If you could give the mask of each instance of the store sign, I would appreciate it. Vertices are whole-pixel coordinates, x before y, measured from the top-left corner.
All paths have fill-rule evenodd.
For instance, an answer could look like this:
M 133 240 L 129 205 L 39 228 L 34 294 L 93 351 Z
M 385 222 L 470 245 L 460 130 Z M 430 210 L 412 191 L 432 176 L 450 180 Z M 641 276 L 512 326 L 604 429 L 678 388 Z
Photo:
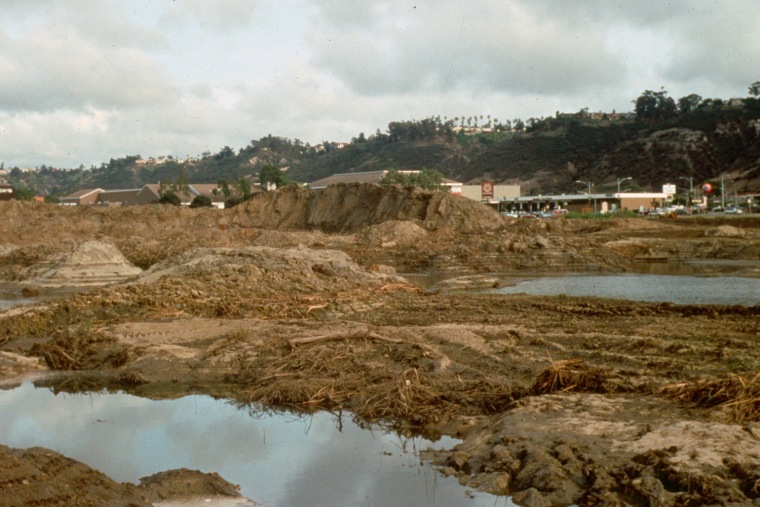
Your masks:
M 490 199 L 494 197 L 494 183 L 490 181 L 485 181 L 481 183 L 481 195 L 482 199 Z

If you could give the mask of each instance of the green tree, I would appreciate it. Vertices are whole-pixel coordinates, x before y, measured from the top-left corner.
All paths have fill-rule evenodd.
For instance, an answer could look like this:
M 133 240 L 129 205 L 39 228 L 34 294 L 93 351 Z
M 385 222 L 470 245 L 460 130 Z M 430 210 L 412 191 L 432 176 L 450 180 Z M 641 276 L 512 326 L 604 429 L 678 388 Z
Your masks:
M 216 160 L 221 160 L 226 158 L 230 158 L 235 156 L 235 153 L 233 149 L 228 146 L 224 146 L 220 151 L 219 153 L 214 156 L 215 161 Z
M 269 164 L 262 167 L 260 173 L 259 177 L 262 188 L 266 188 L 268 184 L 273 185 L 277 188 L 284 186 L 290 183 L 290 180 L 284 175 L 282 171 L 272 164 Z
M 445 179 L 441 173 L 433 169 L 427 169 L 427 168 L 420 171 L 416 176 L 416 185 L 424 189 L 433 190 L 441 188 L 442 184 Z
M 392 185 L 396 184 L 401 185 L 410 185 L 410 182 L 407 175 L 401 173 L 395 169 L 390 169 L 383 177 L 380 182 L 381 185 Z
M 160 195 L 159 204 L 169 204 L 175 206 L 179 206 L 182 204 L 180 199 L 173 190 L 169 189 Z
M 36 193 L 36 189 L 32 186 L 29 187 L 20 185 L 15 187 L 15 199 L 23 201 L 30 201 L 35 197 Z
M 189 194 L 189 184 L 187 176 L 185 171 L 184 166 L 180 166 L 179 171 L 174 187 L 175 191 L 179 194 Z
M 223 195 L 225 199 L 225 200 L 230 198 L 231 194 L 231 190 L 230 190 L 228 182 L 224 179 L 220 179 L 217 184 Z
M 638 120 L 649 120 L 655 117 L 657 108 L 657 99 L 655 96 L 653 91 L 649 90 L 645 90 L 635 101 L 635 111 Z
M 754 97 L 760 97 L 760 81 L 756 81 L 749 86 L 748 90 L 750 95 Z
M 252 189 L 251 184 L 249 180 L 242 176 L 241 176 L 238 183 L 241 199 L 243 201 L 247 200 L 251 197 L 252 193 Z
M 681 97 L 678 101 L 678 109 L 680 114 L 685 114 L 690 112 L 696 109 L 700 105 L 702 101 L 702 96 L 695 94 L 691 94 L 687 96 Z
M 672 98 L 667 96 L 667 92 L 663 89 L 658 92 L 654 92 L 650 90 L 646 90 L 634 101 L 637 118 L 642 121 L 651 123 L 670 118 L 676 115 L 677 111 L 677 107 L 675 102 Z
M 210 197 L 203 195 L 199 195 L 194 198 L 189 207 L 193 208 L 207 207 L 210 208 L 214 206 Z
M 380 182 L 383 185 L 391 185 L 396 184 L 406 186 L 414 186 L 429 190 L 440 189 L 445 177 L 436 170 L 426 168 L 418 172 L 402 173 L 394 169 L 389 170 Z

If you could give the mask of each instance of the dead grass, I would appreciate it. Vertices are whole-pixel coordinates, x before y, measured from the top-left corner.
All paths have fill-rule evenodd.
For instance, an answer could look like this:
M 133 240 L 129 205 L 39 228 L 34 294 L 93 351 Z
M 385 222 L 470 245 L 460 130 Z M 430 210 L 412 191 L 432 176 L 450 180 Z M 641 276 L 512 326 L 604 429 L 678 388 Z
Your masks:
M 350 410 L 361 420 L 420 426 L 438 421 L 443 417 L 455 414 L 492 413 L 505 410 L 513 401 L 525 394 L 500 378 L 468 368 L 460 368 L 456 374 L 451 368 L 439 369 L 440 357 L 433 358 L 424 346 L 368 333 L 363 335 L 355 334 L 295 342 L 283 340 L 263 346 L 256 357 L 244 359 L 243 371 L 232 379 L 243 385 L 242 403 L 247 404 L 260 404 L 309 412 L 319 410 Z
M 561 392 L 577 392 L 606 393 L 610 391 L 607 385 L 610 376 L 606 370 L 591 367 L 586 361 L 575 359 L 552 361 L 551 365 L 540 373 L 530 389 L 530 395 L 540 395 Z
M 739 423 L 760 420 L 760 373 L 750 379 L 739 375 L 731 374 L 721 379 L 713 380 L 702 380 L 690 383 L 685 382 L 667 385 L 661 388 L 659 394 L 669 399 L 691 404 L 696 407 L 709 408 L 718 408 L 727 410 L 730 421 Z

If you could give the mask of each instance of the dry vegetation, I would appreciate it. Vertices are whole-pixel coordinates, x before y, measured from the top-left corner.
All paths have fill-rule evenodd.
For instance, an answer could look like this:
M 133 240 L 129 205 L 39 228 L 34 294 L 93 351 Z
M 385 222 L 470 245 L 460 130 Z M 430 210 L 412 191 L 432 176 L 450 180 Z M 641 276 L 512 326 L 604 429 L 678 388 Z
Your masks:
M 70 374 L 44 383 L 63 390 L 116 388 L 149 397 L 173 397 L 196 392 L 221 396 L 253 409 L 349 411 L 360 423 L 463 438 L 462 445 L 429 458 L 469 487 L 512 496 L 521 505 L 747 505 L 759 498 L 760 442 L 760 360 L 758 307 L 654 304 L 592 298 L 512 296 L 425 290 L 395 274 L 411 270 L 435 272 L 442 277 L 525 270 L 623 272 L 639 257 L 672 257 L 760 260 L 760 225 L 751 219 L 731 222 L 739 232 L 724 237 L 712 234 L 726 223 L 695 220 L 509 221 L 466 201 L 399 190 L 388 192 L 347 187 L 346 208 L 339 192 L 319 196 L 293 188 L 231 211 L 156 208 L 73 209 L 0 203 L 2 237 L 14 239 L 0 249 L 0 273 L 8 290 L 38 290 L 43 304 L 0 313 L 0 378 L 14 378 L 34 359 L 49 369 Z M 38 284 L 42 272 L 81 255 L 81 245 L 90 239 L 116 246 L 128 261 L 145 270 L 141 275 L 86 292 L 49 292 Z M 488 278 L 471 276 L 455 286 L 471 286 Z M 760 276 L 751 266 L 738 274 Z
M 728 414 L 731 422 L 739 423 L 760 421 L 760 372 L 752 378 L 732 374 L 724 378 L 691 382 L 684 382 L 663 386 L 660 393 L 667 398 L 698 407 L 724 409 Z

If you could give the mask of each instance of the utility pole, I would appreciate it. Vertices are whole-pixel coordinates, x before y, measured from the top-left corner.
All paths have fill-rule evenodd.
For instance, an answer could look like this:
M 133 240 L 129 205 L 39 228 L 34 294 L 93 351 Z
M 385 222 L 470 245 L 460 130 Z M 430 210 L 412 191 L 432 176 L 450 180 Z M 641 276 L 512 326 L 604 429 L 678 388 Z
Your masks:
M 721 176 L 721 207 L 724 211 L 725 209 L 725 193 L 724 178 L 725 177 Z
M 583 181 L 577 180 L 575 182 L 580 184 L 584 184 L 587 185 L 588 189 L 587 196 L 588 194 L 589 198 L 591 197 L 591 193 L 592 183 L 589 181 Z M 594 213 L 598 212 L 597 211 L 597 207 L 596 198 L 594 198 Z

